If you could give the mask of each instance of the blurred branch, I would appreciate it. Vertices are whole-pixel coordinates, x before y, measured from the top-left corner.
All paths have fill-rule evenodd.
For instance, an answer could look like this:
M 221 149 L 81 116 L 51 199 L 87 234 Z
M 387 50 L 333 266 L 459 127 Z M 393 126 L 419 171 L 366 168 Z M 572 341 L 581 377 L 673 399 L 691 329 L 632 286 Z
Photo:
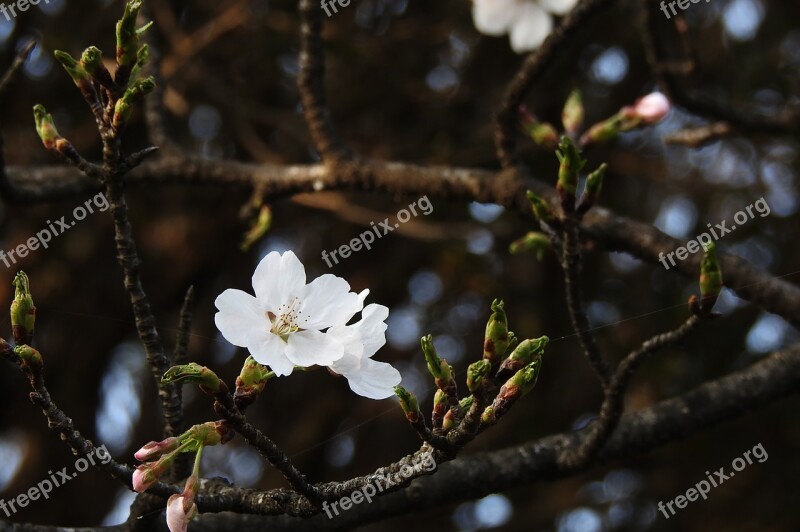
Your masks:
M 715 97 L 690 92 L 683 84 L 686 79 L 686 75 L 674 75 L 674 70 L 669 68 L 670 61 L 667 57 L 663 46 L 656 38 L 659 32 L 653 12 L 658 9 L 658 4 L 645 0 L 635 0 L 636 17 L 646 57 L 653 75 L 660 87 L 670 98 L 673 102 L 693 113 L 727 123 L 734 128 L 742 132 L 751 133 L 788 134 L 800 132 L 800 111 L 787 109 L 777 116 L 765 116 L 741 111 L 733 105 L 720 104 Z M 676 20 L 676 29 L 681 39 L 688 39 L 688 30 L 683 22 Z
M 301 20 L 301 49 L 299 61 L 299 71 L 297 81 L 302 103 L 304 116 L 316 150 L 324 161 L 333 161 L 349 158 L 350 154 L 346 150 L 335 132 L 325 101 L 324 79 L 325 73 L 323 40 L 321 36 L 323 11 L 315 0 L 300 0 L 299 5 Z
M 624 399 L 631 380 L 640 365 L 658 351 L 678 344 L 696 329 L 701 320 L 699 316 L 693 315 L 679 327 L 672 331 L 660 334 L 646 341 L 636 350 L 632 352 L 618 365 L 608 386 L 605 390 L 605 395 L 598 419 L 589 426 L 588 435 L 582 440 L 580 445 L 571 452 L 566 452 L 562 460 L 567 467 L 579 468 L 588 466 L 611 436 L 618 424 L 624 410 Z
M 664 142 L 668 144 L 686 146 L 692 148 L 699 148 L 705 145 L 723 138 L 731 136 L 737 133 L 735 129 L 727 122 L 717 122 L 710 124 L 694 128 L 689 128 L 678 131 L 664 137 Z
M 31 41 L 23 46 L 12 63 L 5 72 L 0 80 L 0 96 L 6 90 L 8 86 L 25 62 L 36 45 L 36 41 Z M 0 194 L 8 201 L 12 201 L 18 198 L 17 194 L 17 190 L 11 183 L 6 172 L 4 137 L 2 130 L 2 123 L 0 123 Z
M 499 204 L 524 216 L 530 216 L 530 206 L 525 193 L 528 188 L 543 197 L 553 198 L 552 186 L 536 180 L 520 179 L 513 170 L 496 173 L 479 169 L 416 165 L 396 162 L 359 161 L 358 174 L 346 181 L 321 164 L 287 166 L 208 160 L 193 156 L 169 157 L 144 163 L 127 177 L 128 184 L 173 184 L 221 186 L 250 190 L 255 186 L 263 187 L 264 193 L 271 199 L 304 192 L 363 189 L 393 194 L 428 194 L 430 198 L 455 199 Z M 653 264 L 658 263 L 659 253 L 667 253 L 685 244 L 649 225 L 616 215 L 604 208 L 595 206 L 582 221 L 581 236 L 599 244 L 609 251 L 621 251 Z M 720 253 L 721 266 L 726 273 L 725 285 L 742 297 L 800 327 L 800 288 L 759 270 L 741 258 Z M 12 184 L 29 203 L 71 197 L 97 191 L 98 185 L 68 167 L 36 166 L 23 168 L 10 166 L 7 171 Z M 691 255 L 671 270 L 695 279 L 701 258 Z

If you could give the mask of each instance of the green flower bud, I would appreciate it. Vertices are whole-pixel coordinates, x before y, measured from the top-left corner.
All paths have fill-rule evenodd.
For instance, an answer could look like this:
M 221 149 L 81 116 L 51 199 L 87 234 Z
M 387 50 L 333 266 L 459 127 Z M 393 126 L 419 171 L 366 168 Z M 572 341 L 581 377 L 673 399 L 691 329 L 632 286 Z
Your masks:
M 422 415 L 420 411 L 418 401 L 414 394 L 411 393 L 401 386 L 395 386 L 394 391 L 400 401 L 400 405 L 407 419 L 412 423 L 414 423 L 422 419 Z
M 51 114 L 47 113 L 45 107 L 40 104 L 36 104 L 33 108 L 37 132 L 41 139 L 44 145 L 48 150 L 52 150 L 56 149 L 56 145 L 58 140 L 63 138 L 59 133 L 56 128 Z
M 443 419 L 448 410 L 447 394 L 441 389 L 437 389 L 434 395 L 433 402 L 432 419 L 435 427 L 440 426 Z
M 82 83 L 87 83 L 91 84 L 92 78 L 89 72 L 85 69 L 83 65 L 74 58 L 68 52 L 57 50 L 53 53 L 56 58 L 62 65 L 72 78 L 75 83 L 80 87 Z
M 28 345 L 32 343 L 35 325 L 36 309 L 30 292 L 28 276 L 21 271 L 16 274 L 13 283 L 15 290 L 15 296 L 10 309 L 10 314 L 14 340 L 17 345 Z
M 516 336 L 514 332 L 510 331 L 509 332 L 508 334 L 509 338 L 509 342 L 508 346 L 506 350 L 507 353 L 514 350 L 518 344 L 519 340 Z
M 452 380 L 452 373 L 449 364 L 444 360 L 439 357 L 433 344 L 432 336 L 428 335 L 421 338 L 421 347 L 423 351 L 428 369 L 431 374 L 434 378 L 438 387 L 443 388 L 449 385 Z
M 575 198 L 580 172 L 586 162 L 581 153 L 569 137 L 562 136 L 556 155 L 560 162 L 557 187 L 556 188 L 562 203 L 562 206 L 565 212 L 571 212 L 574 210 Z
M 496 423 L 496 414 L 494 409 L 492 406 L 488 406 L 484 411 L 481 416 L 481 423 L 484 425 L 492 425 Z
M 165 372 L 161 379 L 162 383 L 166 383 L 197 384 L 203 392 L 212 395 L 219 393 L 227 393 L 227 387 L 212 370 L 196 363 L 191 363 L 184 365 L 174 366 Z
M 113 80 L 109 72 L 103 63 L 102 58 L 102 52 L 97 47 L 91 46 L 83 52 L 80 63 L 87 72 L 98 82 L 104 87 L 110 90 L 116 90 Z
M 578 208 L 578 212 L 585 213 L 595 204 L 601 190 L 603 182 L 607 169 L 607 164 L 603 163 L 598 169 L 591 173 L 587 178 L 584 190 Z
M 229 441 L 228 433 L 230 430 L 225 422 L 206 422 L 206 423 L 194 425 L 178 437 L 181 443 L 182 452 L 194 452 L 202 446 L 214 446 L 224 442 L 227 437 Z
M 17 356 L 22 361 L 24 366 L 34 371 L 39 371 L 43 366 L 43 359 L 39 351 L 27 345 L 18 345 L 14 348 L 14 352 Z
M 492 364 L 486 358 L 469 365 L 467 372 L 467 386 L 470 392 L 475 393 L 480 389 L 483 384 L 484 380 L 490 372 Z
M 125 92 L 122 98 L 117 101 L 113 118 L 113 124 L 115 128 L 123 127 L 128 123 L 133 112 L 133 105 L 155 89 L 155 79 L 152 76 L 135 81 Z
M 536 385 L 541 368 L 541 359 L 536 359 L 530 364 L 515 374 L 507 383 L 511 386 L 516 386 L 520 388 L 522 397 L 531 392 Z
M 133 106 L 122 98 L 116 102 L 112 123 L 115 128 L 120 128 L 125 126 L 129 122 L 133 112 Z
M 498 377 L 500 380 L 504 379 L 534 362 L 542 356 L 545 348 L 549 342 L 549 338 L 546 335 L 536 339 L 527 339 L 520 343 L 506 360 L 504 360 L 498 372 Z
M 234 400 L 238 408 L 243 409 L 253 403 L 263 390 L 267 381 L 271 378 L 275 376 L 275 373 L 269 370 L 266 366 L 262 365 L 249 356 L 246 360 L 236 381 L 236 387 L 234 395 Z
M 86 49 L 82 54 L 80 62 L 81 65 L 86 72 L 90 74 L 102 64 L 102 53 L 99 48 L 92 46 Z M 56 52 L 57 55 L 60 52 Z
M 721 269 L 716 256 L 716 248 L 714 242 L 710 242 L 704 245 L 704 255 L 701 261 L 700 275 L 701 307 L 705 310 L 710 311 L 713 307 L 723 286 L 723 279 Z
M 533 191 L 527 190 L 527 197 L 531 203 L 533 212 L 537 219 L 549 225 L 552 223 L 555 217 L 552 211 L 546 202 L 535 194 Z
M 465 397 L 459 401 L 459 405 L 464 411 L 469 410 L 472 405 L 474 401 L 474 397 L 470 395 L 470 396 Z
M 527 252 L 533 252 L 539 262 L 543 259 L 545 251 L 551 249 L 551 245 L 550 238 L 545 234 L 538 232 L 530 232 L 521 238 L 511 243 L 509 251 L 512 255 L 516 255 Z
M 537 356 L 534 361 L 518 371 L 502 386 L 497 396 L 492 403 L 494 414 L 497 419 L 503 416 L 513 405 L 516 401 L 530 392 L 535 387 L 541 367 L 541 357 Z
M 590 145 L 610 142 L 618 137 L 623 130 L 624 123 L 623 118 L 619 113 L 609 118 L 592 126 L 580 139 L 580 145 L 585 148 Z
M 118 21 L 116 26 L 117 56 L 117 62 L 119 66 L 132 66 L 136 61 L 139 48 L 139 34 L 148 28 L 149 24 L 137 31 L 135 27 L 138 13 L 142 6 L 142 0 L 129 0 L 126 5 L 122 18 Z
M 150 55 L 149 47 L 146 43 L 137 51 L 137 61 L 136 65 L 140 68 L 144 68 L 149 61 Z
M 580 130 L 583 124 L 584 118 L 584 109 L 582 101 L 582 97 L 580 91 L 576 89 L 568 97 L 562 112 L 562 122 L 566 131 L 570 134 L 573 134 Z
M 453 410 L 449 410 L 445 413 L 442 424 L 442 430 L 446 431 L 450 430 L 455 424 L 455 416 Z
M 508 346 L 509 338 L 506 314 L 504 310 L 504 303 L 501 299 L 496 299 L 491 303 L 492 314 L 489 319 L 485 331 L 485 337 L 483 355 L 483 359 L 488 361 L 493 364 L 497 364 L 504 355 Z
M 555 149 L 558 143 L 558 134 L 554 127 L 550 124 L 545 122 L 541 122 L 528 110 L 526 106 L 522 105 L 518 108 L 521 126 L 524 132 L 538 145 L 551 150 Z
M 146 43 L 137 51 L 137 59 L 135 64 L 132 68 L 130 74 L 130 79 L 135 79 L 140 71 L 145 67 L 148 62 L 150 57 L 149 47 Z

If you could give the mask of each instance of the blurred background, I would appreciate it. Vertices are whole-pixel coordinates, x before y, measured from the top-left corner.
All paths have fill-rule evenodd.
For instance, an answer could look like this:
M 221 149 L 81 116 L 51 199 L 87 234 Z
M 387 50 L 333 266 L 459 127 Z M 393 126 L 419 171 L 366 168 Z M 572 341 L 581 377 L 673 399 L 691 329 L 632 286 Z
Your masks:
M 546 334 L 552 339 L 538 387 L 501 422 L 470 445 L 465 454 L 501 448 L 586 425 L 600 404 L 599 387 L 570 330 L 556 257 L 509 256 L 507 245 L 530 229 L 530 222 L 497 206 L 433 200 L 433 214 L 412 221 L 329 270 L 320 253 L 335 248 L 419 198 L 359 193 L 324 193 L 273 202 L 274 228 L 248 254 L 237 247 L 248 226 L 237 215 L 249 194 L 206 187 L 148 185 L 130 188 L 128 199 L 143 266 L 143 280 L 168 349 L 173 346 L 181 301 L 190 284 L 197 289 L 189 357 L 233 382 L 247 354 L 223 340 L 213 325 L 214 298 L 228 287 L 251 291 L 250 276 L 263 254 L 291 249 L 304 261 L 309 279 L 328 272 L 344 277 L 356 291 L 371 289 L 368 301 L 389 306 L 388 342 L 375 358 L 393 363 L 429 412 L 432 388 L 418 344 L 419 337 L 430 332 L 440 353 L 464 376 L 466 366 L 481 356 L 484 326 L 493 297 L 504 298 L 512 329 L 522 338 Z M 532 486 L 369 526 L 363 530 L 532 530 L 570 532 L 661 530 L 799 530 L 798 396 L 651 453 L 629 457 L 571 479 Z M 468 1 L 355 0 L 324 24 L 328 63 L 327 92 L 335 123 L 348 144 L 366 157 L 496 169 L 491 116 L 522 58 L 511 51 L 506 38 L 483 37 L 474 30 Z M 162 52 L 169 136 L 186 149 L 206 157 L 277 163 L 316 162 L 300 112 L 296 85 L 298 49 L 296 2 L 257 0 L 148 0 Z M 18 263 L 29 274 L 38 311 L 36 344 L 44 356 L 50 393 L 87 437 L 105 445 L 116 459 L 132 464 L 134 450 L 161 434 L 156 391 L 135 334 L 131 310 L 116 261 L 110 216 L 98 212 Z M 655 226 L 676 238 L 691 238 L 764 196 L 772 210 L 719 241 L 719 247 L 792 282 L 800 268 L 798 239 L 798 142 L 793 137 L 735 136 L 698 149 L 664 145 L 663 136 L 703 121 L 677 108 L 657 127 L 624 135 L 616 144 L 591 152 L 590 168 L 608 160 L 611 169 L 600 203 L 618 213 Z M 314 481 L 340 480 L 367 473 L 414 450 L 419 444 L 394 400 L 371 401 L 352 394 L 344 381 L 320 371 L 274 380 L 248 413 Z M 0 105 L 9 165 L 61 164 L 42 148 L 33 128 L 31 106 L 42 102 L 54 115 L 59 128 L 88 159 L 101 156 L 94 121 L 70 79 L 52 59 L 53 49 L 78 54 L 91 43 L 113 56 L 114 24 L 122 11 L 122 1 L 49 0 L 9 21 L 0 16 L 0 50 L 6 66 L 27 39 L 39 43 Z M 693 5 L 685 12 L 699 61 L 692 85 L 737 108 L 767 115 L 800 103 L 800 4 L 786 0 L 714 0 Z M 589 123 L 605 118 L 654 88 L 629 6 L 623 5 L 595 19 L 565 50 L 526 102 L 540 117 L 557 122 L 564 97 L 576 86 L 584 92 Z M 615 361 L 650 336 L 677 326 L 688 316 L 684 304 L 697 282 L 623 255 L 588 248 L 584 276 L 588 313 L 603 350 Z M 795 329 L 726 291 L 716 307 L 726 315 L 693 335 L 682 349 L 666 351 L 644 366 L 629 392 L 630 409 L 642 408 L 751 363 L 798 338 Z M 20 372 L 4 362 L 0 374 L 0 498 L 11 499 L 75 460 L 28 399 L 28 386 Z M 123 523 L 133 494 L 92 468 L 14 515 L 12 521 L 71 526 Z M 282 487 L 282 478 L 239 439 L 204 453 L 203 476 L 224 476 L 242 487 Z M 88 195 L 37 207 L 0 206 L 0 248 L 8 251 L 88 199 Z M 769 455 L 667 521 L 655 509 L 760 442 Z M 522 154 L 539 179 L 555 181 L 556 158 L 520 138 Z M 192 423 L 215 419 L 209 400 L 186 386 L 187 421 Z M 13 270 L 0 266 L 0 301 L 11 302 Z M 147 144 L 141 117 L 127 135 L 130 152 Z M 680 47 L 660 12 L 668 46 Z M 10 336 L 10 322 L 4 317 L 1 335 Z

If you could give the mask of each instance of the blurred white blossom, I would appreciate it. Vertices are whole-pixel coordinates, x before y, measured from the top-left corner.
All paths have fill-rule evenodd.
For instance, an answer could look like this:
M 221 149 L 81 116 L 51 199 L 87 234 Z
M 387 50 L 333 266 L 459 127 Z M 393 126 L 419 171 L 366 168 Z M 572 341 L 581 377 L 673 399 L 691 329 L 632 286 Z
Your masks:
M 509 34 L 512 49 L 519 54 L 538 48 L 552 30 L 553 26 L 552 15 L 563 15 L 569 12 L 576 4 L 578 0 L 473 0 L 473 20 L 478 31 L 487 35 L 498 36 Z

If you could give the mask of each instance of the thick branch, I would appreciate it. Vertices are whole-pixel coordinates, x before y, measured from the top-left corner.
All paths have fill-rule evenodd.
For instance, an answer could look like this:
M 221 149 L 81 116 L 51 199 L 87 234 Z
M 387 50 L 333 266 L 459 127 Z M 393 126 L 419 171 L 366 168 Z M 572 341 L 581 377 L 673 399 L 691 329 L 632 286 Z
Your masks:
M 394 194 L 427 194 L 430 198 L 457 199 L 499 204 L 526 216 L 530 215 L 530 206 L 524 191 L 529 188 L 541 196 L 553 196 L 552 187 L 538 181 L 518 179 L 512 171 L 497 173 L 479 169 L 430 166 L 426 167 L 398 162 L 364 161 L 362 178 L 345 180 L 321 164 L 288 166 L 205 160 L 195 157 L 170 157 L 144 163 L 125 179 L 131 184 L 201 184 L 250 189 L 259 185 L 267 196 L 277 197 L 313 191 L 363 189 Z M 650 263 L 658 263 L 659 253 L 667 253 L 685 244 L 648 225 L 615 215 L 596 205 L 587 215 L 581 226 L 582 236 L 599 244 L 607 250 L 625 252 Z M 795 326 L 800 327 L 800 288 L 759 270 L 740 258 L 720 253 L 721 266 L 725 274 L 725 284 L 743 298 L 756 304 L 765 310 L 782 316 Z M 70 168 L 49 166 L 28 168 L 8 167 L 8 174 L 12 183 L 28 202 L 35 202 L 78 196 L 99 190 L 98 185 Z M 689 278 L 696 278 L 700 259 L 699 255 L 692 255 L 673 268 Z
M 301 0 L 299 9 L 302 21 L 301 26 L 301 47 L 299 64 L 298 85 L 302 103 L 304 116 L 316 150 L 324 161 L 336 160 L 345 157 L 347 153 L 337 136 L 325 102 L 324 79 L 324 49 L 322 37 L 322 10 L 317 0 Z

